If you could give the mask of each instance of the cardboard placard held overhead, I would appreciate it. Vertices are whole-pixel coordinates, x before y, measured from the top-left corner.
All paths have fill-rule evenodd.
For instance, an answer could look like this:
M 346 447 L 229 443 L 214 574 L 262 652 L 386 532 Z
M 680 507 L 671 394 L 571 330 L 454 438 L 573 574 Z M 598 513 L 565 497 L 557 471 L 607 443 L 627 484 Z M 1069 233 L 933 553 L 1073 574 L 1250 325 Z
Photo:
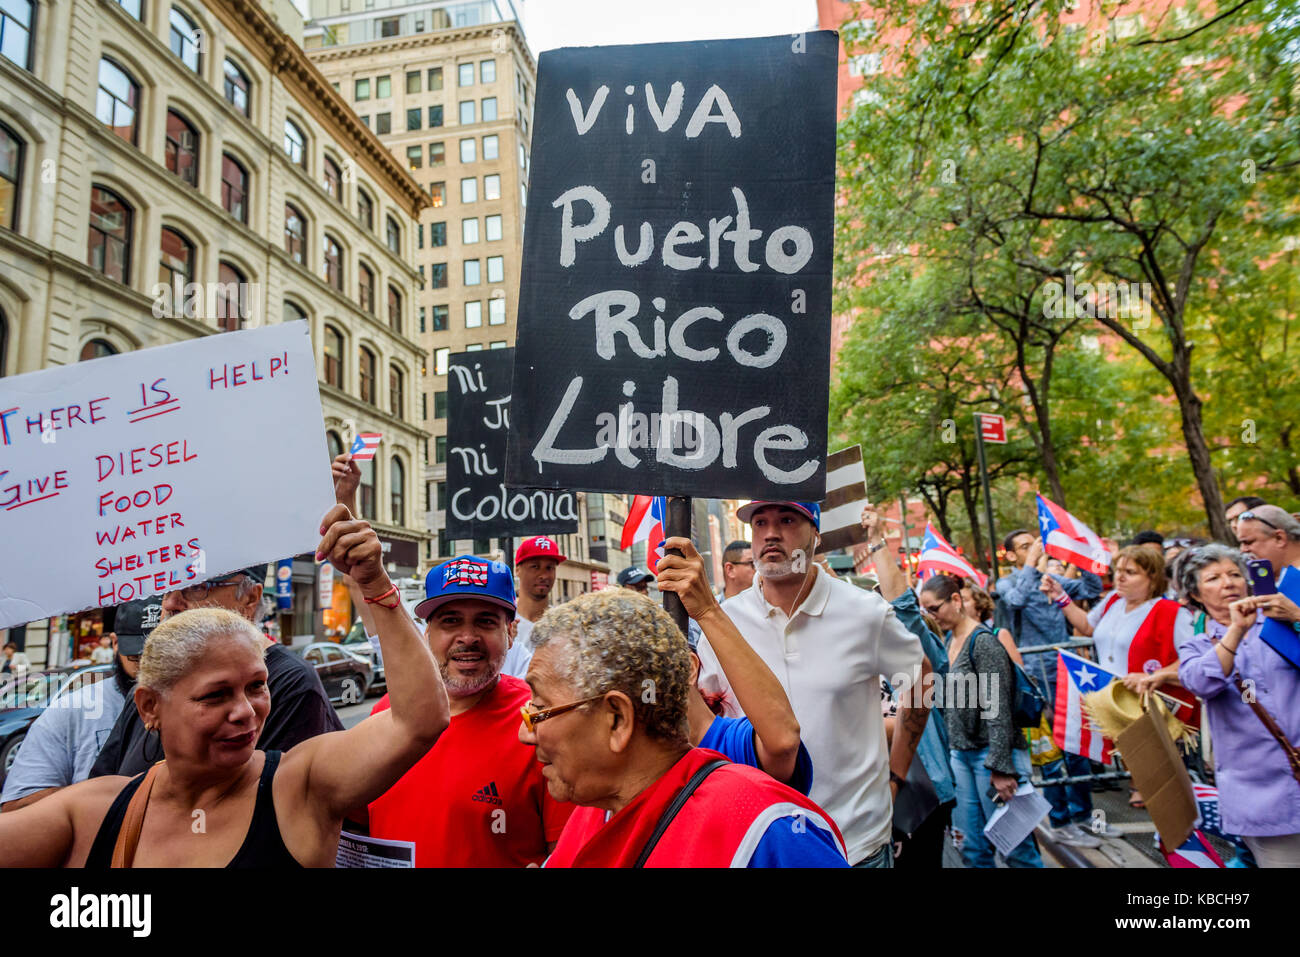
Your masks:
M 513 348 L 457 353 L 449 357 L 448 436 L 446 536 L 455 539 L 477 539 L 577 532 L 578 523 L 576 493 L 543 489 L 508 488 L 503 480 L 507 435 L 510 427 Z
M 506 474 L 507 485 L 718 497 L 818 499 L 825 493 L 838 51 L 837 34 L 826 31 L 771 38 L 551 50 L 540 55 L 514 378 L 514 412 Z
M 334 501 L 314 359 L 307 323 L 298 321 L 133 352 L 0 380 L 0 536 L 8 545 L 0 554 L 0 628 L 176 589 L 245 567 L 313 550 L 319 539 L 319 522 Z

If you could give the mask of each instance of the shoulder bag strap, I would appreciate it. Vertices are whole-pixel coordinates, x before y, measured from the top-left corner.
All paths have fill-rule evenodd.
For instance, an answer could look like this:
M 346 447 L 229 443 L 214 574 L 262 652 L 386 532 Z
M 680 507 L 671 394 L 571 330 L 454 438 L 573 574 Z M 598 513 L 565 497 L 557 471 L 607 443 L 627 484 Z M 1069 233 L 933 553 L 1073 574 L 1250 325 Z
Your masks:
M 1293 777 L 1300 783 L 1300 754 L 1273 717 L 1246 687 L 1242 679 L 1238 676 L 1234 682 L 1241 693 L 1243 699 L 1256 714 L 1270 734 L 1284 750 L 1287 755 Z
M 140 786 L 130 800 L 115 843 L 110 866 L 114 868 L 131 868 L 142 829 L 144 817 L 152 788 L 159 770 L 165 762 L 161 761 L 156 763 L 150 768 Z
M 633 866 L 635 868 L 642 868 L 675 817 L 687 801 L 708 776 L 714 771 L 731 762 L 724 760 L 714 760 L 698 769 L 677 794 L 671 804 L 665 809 L 656 826 Z

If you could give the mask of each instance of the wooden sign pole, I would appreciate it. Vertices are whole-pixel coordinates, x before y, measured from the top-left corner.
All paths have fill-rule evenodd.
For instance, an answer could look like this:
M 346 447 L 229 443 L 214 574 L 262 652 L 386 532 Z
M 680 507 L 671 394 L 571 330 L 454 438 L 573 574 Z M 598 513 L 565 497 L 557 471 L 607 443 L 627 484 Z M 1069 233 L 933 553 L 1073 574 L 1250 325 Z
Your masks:
M 688 496 L 668 496 L 667 501 L 667 520 L 666 537 L 678 537 L 691 538 L 692 511 L 692 499 Z M 688 634 L 688 617 L 684 604 L 676 593 L 662 592 L 664 608 L 677 625 L 684 637 Z M 683 555 L 680 549 L 666 549 L 665 554 Z

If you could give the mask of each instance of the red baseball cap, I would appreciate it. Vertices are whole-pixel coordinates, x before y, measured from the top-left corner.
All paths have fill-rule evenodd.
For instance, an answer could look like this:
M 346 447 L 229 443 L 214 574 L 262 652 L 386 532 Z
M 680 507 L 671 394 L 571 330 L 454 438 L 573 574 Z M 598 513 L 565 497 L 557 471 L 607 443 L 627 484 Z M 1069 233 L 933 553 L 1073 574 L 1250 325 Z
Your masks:
M 561 563 L 567 561 L 566 557 L 560 551 L 558 544 L 551 538 L 544 536 L 526 538 L 517 548 L 515 556 L 515 564 L 517 565 L 532 558 L 549 558 Z

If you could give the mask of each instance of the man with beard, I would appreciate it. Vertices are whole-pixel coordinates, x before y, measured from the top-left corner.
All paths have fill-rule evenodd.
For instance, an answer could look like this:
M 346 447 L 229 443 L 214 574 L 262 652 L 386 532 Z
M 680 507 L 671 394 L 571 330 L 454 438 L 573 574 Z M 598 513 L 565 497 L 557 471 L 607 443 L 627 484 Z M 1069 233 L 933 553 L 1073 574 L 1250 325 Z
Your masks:
M 47 707 L 30 728 L 14 763 L 5 780 L 2 810 L 11 811 L 32 804 L 55 791 L 89 777 L 92 766 L 132 691 L 145 639 L 162 618 L 160 596 L 126 603 L 117 608 L 113 632 L 108 633 L 113 654 L 114 672 L 110 677 L 76 689 Z
M 432 569 L 425 579 L 426 598 L 414 607 L 415 614 L 426 621 L 426 639 L 439 666 L 451 705 L 451 721 L 432 749 L 385 794 L 369 805 L 369 834 L 375 838 L 414 842 L 417 867 L 518 867 L 541 863 L 553 848 L 573 807 L 558 803 L 548 794 L 541 767 L 530 748 L 519 742 L 520 713 L 531 697 L 526 683 L 502 672 L 516 610 L 513 582 L 507 566 L 465 555 Z M 389 708 L 387 695 L 371 711 L 376 714 Z
M 558 564 L 567 560 L 554 539 L 544 536 L 526 538 L 516 550 L 515 567 L 519 582 L 518 615 L 513 624 L 513 641 L 502 669 L 503 674 L 523 679 L 527 672 L 534 648 L 531 639 L 533 624 L 548 610 L 550 593 L 555 581 Z

